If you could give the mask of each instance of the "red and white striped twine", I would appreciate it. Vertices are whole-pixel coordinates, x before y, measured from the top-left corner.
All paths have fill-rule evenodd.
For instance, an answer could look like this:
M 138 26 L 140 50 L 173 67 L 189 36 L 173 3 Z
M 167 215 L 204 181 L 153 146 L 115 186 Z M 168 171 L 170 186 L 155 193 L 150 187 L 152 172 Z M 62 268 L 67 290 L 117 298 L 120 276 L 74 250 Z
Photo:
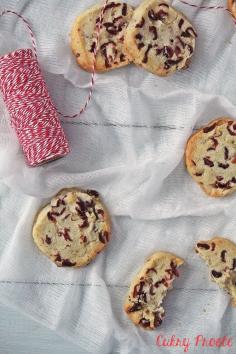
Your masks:
M 189 1 L 181 0 L 177 0 L 180 2 L 188 6 L 200 9 L 207 10 L 223 10 L 229 12 L 232 18 L 235 25 L 236 25 L 236 20 L 228 8 L 221 5 L 210 6 L 202 5 L 198 5 L 187 2 Z
M 33 49 L 21 49 L 0 57 L 0 87 L 5 102 L 11 117 L 11 123 L 15 130 L 27 162 L 31 166 L 35 166 L 66 155 L 70 150 L 69 145 L 60 123 L 57 113 L 66 118 L 74 118 L 80 116 L 86 109 L 92 97 L 95 83 L 95 73 L 96 57 L 98 48 L 99 36 L 104 17 L 105 10 L 109 0 L 105 0 L 101 10 L 100 18 L 96 26 L 96 31 L 93 64 L 89 93 L 85 103 L 79 112 L 73 115 L 65 115 L 58 111 L 51 99 L 40 69 L 37 57 L 36 41 L 33 32 L 29 23 L 22 15 L 10 10 L 4 10 L 0 15 L 14 14 L 24 22 L 28 29 L 31 38 Z M 229 10 L 221 6 L 199 6 L 184 0 L 178 0 L 186 5 L 202 9 L 216 9 Z
M 24 22 L 28 29 L 31 38 L 33 49 L 21 49 L 0 57 L 0 88 L 2 92 L 3 98 L 11 117 L 11 124 L 15 130 L 27 162 L 31 166 L 36 166 L 41 164 L 67 155 L 70 151 L 69 144 L 60 123 L 57 113 L 67 118 L 75 118 L 82 114 L 86 109 L 91 99 L 95 82 L 95 69 L 97 50 L 100 32 L 104 16 L 106 6 L 109 0 L 106 0 L 102 8 L 99 21 L 96 25 L 96 32 L 93 65 L 89 92 L 85 104 L 78 113 L 71 116 L 60 113 L 55 106 L 52 101 L 38 63 L 36 44 L 35 38 L 29 22 L 22 15 L 10 10 L 5 10 L 0 13 L 0 17 L 9 14 L 14 14 Z

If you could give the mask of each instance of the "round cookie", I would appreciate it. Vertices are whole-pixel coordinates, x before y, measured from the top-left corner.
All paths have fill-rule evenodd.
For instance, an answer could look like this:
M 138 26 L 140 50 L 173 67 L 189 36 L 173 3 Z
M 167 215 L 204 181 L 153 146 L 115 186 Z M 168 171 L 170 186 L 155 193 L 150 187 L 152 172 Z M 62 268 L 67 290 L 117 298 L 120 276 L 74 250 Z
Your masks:
M 164 308 L 162 306 L 162 302 L 167 293 L 168 289 L 172 288 L 172 283 L 175 278 L 179 276 L 177 268 L 185 262 L 182 259 L 170 253 L 164 252 L 157 252 L 147 259 L 142 268 L 132 282 L 129 291 L 127 298 L 125 302 L 124 309 L 133 323 L 145 329 L 154 329 L 161 325 L 163 319 L 165 314 Z
M 128 24 L 133 14 L 133 8 L 125 3 L 118 1 L 112 1 L 107 4 L 104 13 L 104 17 L 99 36 L 99 40 L 95 65 L 95 72 L 104 72 L 116 68 L 122 67 L 129 64 L 129 61 L 123 50 L 124 35 Z M 102 5 L 96 5 L 86 11 L 78 17 L 74 23 L 71 33 L 71 47 L 73 52 L 77 59 L 77 62 L 83 69 L 91 72 L 93 69 L 94 55 L 94 51 L 96 43 L 96 24 L 99 20 L 102 9 Z
M 98 192 L 91 190 L 81 190 L 77 188 L 68 188 L 61 191 L 37 214 L 33 228 L 33 238 L 36 244 L 42 252 L 52 260 L 57 266 L 76 267 L 84 266 L 94 259 L 99 252 L 105 247 L 110 239 L 110 223 L 108 213 L 100 200 Z
M 216 197 L 222 197 L 228 195 L 236 190 L 236 121 L 227 117 L 223 117 L 212 121 L 192 135 L 189 139 L 186 146 L 185 157 L 187 169 L 192 178 L 196 181 L 209 196 Z
M 207 264 L 209 266 L 211 279 L 220 286 L 219 287 L 227 291 L 230 295 L 232 299 L 232 303 L 236 308 L 236 244 L 229 240 L 221 237 L 217 237 L 207 241 L 199 241 L 196 246 L 195 250 L 199 255 Z
M 236 0 L 228 0 L 228 8 L 230 12 L 231 12 L 235 19 L 236 19 Z
M 153 73 L 160 76 L 166 76 L 175 72 L 181 69 L 187 68 L 189 64 L 195 48 L 195 43 L 197 35 L 191 24 L 185 16 L 173 8 L 166 2 L 162 0 L 146 0 L 135 10 L 132 19 L 129 24 L 125 36 L 125 50 L 131 61 Z

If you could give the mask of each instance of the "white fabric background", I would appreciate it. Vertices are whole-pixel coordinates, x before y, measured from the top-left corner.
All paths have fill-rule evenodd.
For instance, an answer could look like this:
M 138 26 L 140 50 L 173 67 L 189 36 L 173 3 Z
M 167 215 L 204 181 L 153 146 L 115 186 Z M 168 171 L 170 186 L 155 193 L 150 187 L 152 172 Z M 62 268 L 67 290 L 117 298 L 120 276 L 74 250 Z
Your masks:
M 133 66 L 97 76 L 95 93 L 88 110 L 78 120 L 61 119 L 72 148 L 71 154 L 65 158 L 37 168 L 27 168 L 14 134 L 8 126 L 8 115 L 1 100 L 0 105 L 0 175 L 2 182 L 0 189 L 0 244 L 1 248 L 0 267 L 0 301 L 16 308 L 77 343 L 81 353 L 120 353 L 124 354 L 165 353 L 180 353 L 183 349 L 167 348 L 157 348 L 155 344 L 157 334 L 172 335 L 191 338 L 192 344 L 189 353 L 229 352 L 229 349 L 198 349 L 193 347 L 194 337 L 200 334 L 210 337 L 229 336 L 234 337 L 234 350 L 236 350 L 236 311 L 230 307 L 229 298 L 209 281 L 206 267 L 193 251 L 194 243 L 199 239 L 210 238 L 215 235 L 227 236 L 236 241 L 235 195 L 221 199 L 207 198 L 186 172 L 183 162 L 184 146 L 193 129 L 212 119 L 222 115 L 228 115 L 236 118 L 236 64 L 236 30 L 228 13 L 223 11 L 201 11 L 185 6 L 176 0 L 171 3 L 186 14 L 193 23 L 198 33 L 197 47 L 190 69 L 167 78 L 159 78 Z M 58 269 L 37 250 L 32 241 L 31 232 L 32 224 L 36 210 L 61 188 L 75 185 L 99 190 L 111 213 L 113 226 L 113 237 L 107 249 L 96 260 L 84 269 Z M 89 76 L 76 66 L 68 45 L 70 28 L 74 19 L 81 11 L 94 4 L 95 0 L 40 1 L 32 0 L 0 0 L 1 9 L 8 8 L 20 12 L 29 19 L 36 35 L 40 61 L 51 95 L 59 109 L 68 114 L 79 111 L 88 91 Z M 122 309 L 129 282 L 147 257 L 157 250 L 170 250 L 185 258 L 186 263 L 165 302 L 167 315 L 162 327 L 156 331 L 147 333 L 134 327 L 127 318 Z M 0 55 L 16 48 L 30 47 L 30 42 L 24 26 L 11 15 L 0 19 Z M 197 4 L 225 5 L 225 1 L 193 1 Z M 132 4 L 139 4 L 138 0 L 128 1 Z

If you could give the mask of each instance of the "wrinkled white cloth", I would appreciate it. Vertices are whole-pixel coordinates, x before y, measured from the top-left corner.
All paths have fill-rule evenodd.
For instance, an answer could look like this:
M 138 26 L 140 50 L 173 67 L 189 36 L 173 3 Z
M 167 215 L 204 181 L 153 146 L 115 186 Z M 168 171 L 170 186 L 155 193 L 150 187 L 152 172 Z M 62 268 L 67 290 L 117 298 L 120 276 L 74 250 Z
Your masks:
M 236 351 L 236 311 L 231 308 L 228 296 L 209 280 L 207 268 L 193 251 L 194 245 L 198 239 L 208 239 L 215 235 L 222 235 L 236 241 L 236 221 L 235 210 L 236 194 L 222 199 L 213 199 L 206 196 L 187 174 L 183 161 L 184 146 L 193 129 L 213 119 L 224 115 L 236 118 L 236 29 L 227 11 L 218 10 L 206 11 L 189 7 L 175 0 L 171 4 L 186 14 L 198 32 L 197 47 L 190 68 L 167 78 L 160 78 L 132 65 L 112 72 L 96 76 L 96 87 L 92 101 L 87 111 L 78 119 L 62 119 L 62 123 L 73 151 L 67 157 L 37 168 L 30 168 L 26 166 L 15 136 L 8 123 L 9 118 L 1 99 L 0 104 L 0 244 L 1 248 L 0 265 L 0 301 L 19 310 L 78 344 L 78 353 L 110 354 L 179 353 L 184 352 L 183 348 L 158 348 L 156 344 L 157 335 L 191 338 L 189 353 L 230 352 Z M 111 214 L 113 227 L 112 239 L 106 251 L 100 254 L 94 262 L 82 269 L 59 269 L 40 253 L 32 241 L 31 230 L 36 211 L 59 189 L 71 186 L 98 189 Z M 91 5 L 96 4 L 96 0 L 39 1 L 33 0 L 0 0 L 0 7 L 18 11 L 31 22 L 36 37 L 40 63 L 52 97 L 58 109 L 66 114 L 72 114 L 80 110 L 88 92 L 90 76 L 77 67 L 69 47 L 69 34 L 72 23 L 76 16 Z M 130 281 L 147 257 L 157 250 L 166 250 L 174 252 L 186 260 L 179 278 L 165 300 L 166 316 L 162 326 L 157 331 L 147 332 L 137 329 L 127 318 L 122 309 Z M 26 30 L 17 18 L 10 15 L 0 19 L 0 55 L 17 48 L 30 47 L 30 40 Z M 226 335 L 233 338 L 233 348 L 194 348 L 194 338 L 200 334 L 209 337 L 220 337 Z M 193 1 L 197 5 L 226 5 L 224 0 Z M 137 6 L 138 0 L 128 1 Z

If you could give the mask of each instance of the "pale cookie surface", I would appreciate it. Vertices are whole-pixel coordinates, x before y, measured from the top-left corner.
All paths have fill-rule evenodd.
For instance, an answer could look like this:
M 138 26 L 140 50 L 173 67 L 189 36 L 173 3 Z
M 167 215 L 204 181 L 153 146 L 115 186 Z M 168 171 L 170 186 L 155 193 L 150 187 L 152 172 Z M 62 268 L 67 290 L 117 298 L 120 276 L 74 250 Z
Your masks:
M 61 191 L 37 214 L 33 229 L 33 238 L 36 244 L 43 253 L 59 266 L 78 267 L 88 264 L 106 245 L 110 239 L 110 224 L 108 215 L 102 203 L 100 202 L 99 195 L 96 191 L 89 190 L 85 191 L 75 188 L 68 188 Z
M 236 20 L 236 0 L 228 0 L 228 8 L 229 10 L 235 18 Z
M 196 251 L 202 259 L 206 262 L 209 267 L 210 271 L 211 279 L 230 294 L 232 301 L 233 306 L 236 306 L 236 244 L 229 240 L 221 237 L 217 237 L 207 241 L 199 241 L 196 246 Z
M 132 282 L 130 288 L 124 307 L 125 311 L 133 323 L 147 329 L 154 329 L 161 325 L 165 312 L 162 306 L 162 302 L 167 293 L 168 289 L 172 288 L 172 283 L 175 278 L 179 276 L 178 267 L 184 263 L 184 261 L 173 254 L 165 252 L 157 252 L 148 258 L 144 265 Z
M 105 9 L 103 22 L 100 30 L 95 67 L 95 72 L 102 72 L 121 67 L 122 67 L 130 63 L 123 50 L 124 35 L 127 26 L 133 14 L 133 8 L 128 4 L 117 1 L 113 1 L 108 3 Z M 79 16 L 74 23 L 71 34 L 71 47 L 79 65 L 84 69 L 88 71 L 93 71 L 94 54 L 96 33 L 96 24 L 99 20 L 103 6 L 96 5 Z
M 185 16 L 170 6 L 165 1 L 153 0 L 146 0 L 135 10 L 131 21 L 127 29 L 125 37 L 125 50 L 133 62 L 138 65 L 143 67 L 153 73 L 161 76 L 165 76 L 187 67 L 195 49 L 196 33 L 191 24 Z
M 236 190 L 236 121 L 225 117 L 212 121 L 206 126 L 202 128 L 190 137 L 187 143 L 185 156 L 186 158 L 186 165 L 189 173 L 192 177 L 202 188 L 208 195 L 215 197 L 221 197 L 233 192 Z

